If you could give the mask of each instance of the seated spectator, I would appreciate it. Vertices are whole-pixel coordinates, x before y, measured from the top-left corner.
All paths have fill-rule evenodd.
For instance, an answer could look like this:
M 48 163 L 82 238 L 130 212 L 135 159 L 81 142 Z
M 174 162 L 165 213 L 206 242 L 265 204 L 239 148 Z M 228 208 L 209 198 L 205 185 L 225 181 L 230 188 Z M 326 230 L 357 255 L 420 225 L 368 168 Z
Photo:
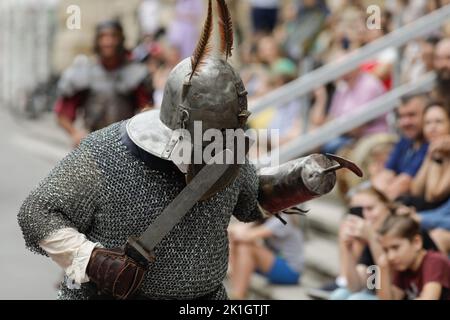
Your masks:
M 380 254 L 381 248 L 374 234 L 381 225 L 386 217 L 390 215 L 390 209 L 387 204 L 387 199 L 380 193 L 373 189 L 369 188 L 368 189 L 358 190 L 352 197 L 350 203 L 350 214 L 340 226 L 339 239 L 340 261 L 341 275 L 346 281 L 346 287 L 340 288 L 333 292 L 330 299 L 335 300 L 341 300 L 345 299 L 356 300 L 363 300 L 374 299 L 375 295 L 367 289 L 366 285 L 367 277 L 367 266 L 372 265 L 373 258 L 371 253 Z
M 430 147 L 424 162 L 413 182 L 411 191 L 414 196 L 408 205 L 414 205 L 418 212 L 417 219 L 423 228 L 429 230 L 431 235 L 443 253 L 450 253 L 450 116 L 449 111 L 444 106 L 434 103 L 426 109 L 425 115 L 424 134 L 430 142 Z
M 450 199 L 448 198 L 442 205 L 437 208 L 423 211 L 419 212 L 419 219 L 422 226 L 426 229 L 430 230 L 434 229 L 439 228 L 450 230 Z M 448 177 L 448 172 L 446 172 L 446 176 Z M 447 190 L 449 188 L 447 183 Z M 448 162 L 448 160 L 445 161 Z
M 423 241 L 420 231 L 419 225 L 413 218 L 406 216 L 390 216 L 385 222 L 380 230 L 381 237 L 380 241 L 384 252 L 376 260 L 377 264 L 380 268 L 380 286 L 376 293 L 380 299 L 389 300 L 401 300 L 405 299 L 412 300 L 450 300 L 450 263 L 447 257 L 438 252 L 428 251 L 424 248 Z
M 279 73 L 279 70 L 288 70 L 289 77 L 292 79 L 296 77 L 297 73 L 296 66 L 293 61 L 288 58 L 283 54 L 279 44 L 273 36 L 264 36 L 258 43 L 258 55 L 260 62 L 266 66 L 269 72 L 274 73 Z M 286 74 L 286 72 L 283 73 Z
M 448 149 L 450 133 L 450 113 L 445 107 L 436 103 L 432 103 L 425 109 L 424 116 L 424 126 L 423 130 L 424 136 L 430 145 L 429 149 L 417 175 L 414 179 L 411 186 L 411 194 L 417 199 L 412 204 L 417 210 L 430 209 L 446 201 L 450 195 L 450 164 L 449 160 L 446 156 L 446 149 Z
M 375 56 L 361 65 L 362 70 L 366 71 L 372 74 L 378 78 L 382 81 L 386 89 L 389 90 L 392 88 L 392 72 L 393 66 L 396 62 L 398 58 L 397 50 L 393 47 L 388 47 Z M 372 42 L 384 36 L 385 34 L 384 29 L 378 29 L 368 30 L 365 34 L 364 45 Z
M 406 46 L 401 61 L 401 82 L 403 83 L 411 81 L 416 81 L 422 77 L 426 73 L 434 70 L 434 55 L 435 47 L 440 38 L 434 37 L 429 37 L 423 40 L 413 41 L 409 42 Z
M 341 225 L 339 235 L 339 243 L 341 263 L 341 276 L 346 280 L 346 287 L 342 287 L 334 291 L 329 299 L 336 300 L 348 299 L 353 300 L 359 300 L 376 299 L 375 292 L 367 287 L 367 282 L 368 278 L 367 267 L 374 265 L 377 257 L 383 254 L 381 246 L 378 240 L 377 232 L 389 216 L 395 212 L 395 208 L 383 194 L 372 188 L 365 188 L 361 189 L 357 189 L 355 194 L 351 197 L 350 206 L 350 214 Z M 427 233 L 424 232 L 424 239 L 426 239 L 426 247 L 433 250 L 438 250 L 436 246 Z
M 271 33 L 274 29 L 277 23 L 278 19 L 278 14 L 281 6 L 280 0 L 250 0 L 251 8 L 251 15 L 253 31 L 255 35 Z
M 363 45 L 365 34 L 367 31 L 366 18 L 366 8 L 354 2 L 351 5 L 341 3 L 338 8 L 331 9 L 332 13 L 327 18 L 326 27 L 317 37 L 312 47 L 311 53 L 315 59 L 323 63 L 325 63 L 333 61 L 335 54 L 340 52 L 342 50 L 353 51 L 359 48 Z M 333 2 L 328 1 L 327 4 L 331 7 Z
M 314 106 L 322 109 L 322 121 L 316 121 L 324 123 L 338 117 L 348 114 L 357 109 L 365 106 L 368 102 L 385 93 L 386 90 L 383 84 L 379 79 L 372 75 L 362 71 L 358 68 L 341 77 L 340 81 L 337 84 L 332 100 L 328 115 L 325 114 L 325 106 Z M 348 133 L 327 143 L 322 147 L 322 151 L 326 153 L 335 153 L 340 149 L 357 139 L 365 135 L 387 131 L 387 125 L 385 117 L 380 117 L 370 123 L 355 129 Z
M 292 2 L 286 5 L 281 16 L 281 23 L 274 33 L 280 43 L 282 43 L 285 51 L 290 58 L 297 61 L 309 54 L 316 37 L 323 27 L 325 22 L 326 17 L 329 13 L 327 6 L 323 0 L 309 0 L 303 1 L 301 5 L 295 2 Z
M 446 105 L 447 108 L 450 108 L 450 89 L 449 91 L 450 83 L 450 38 L 444 38 L 436 45 L 434 61 L 434 69 L 437 75 L 437 84 L 436 88 L 432 91 L 432 98 Z
M 246 298 L 251 276 L 255 271 L 264 275 L 271 283 L 288 285 L 297 284 L 300 279 L 303 268 L 303 240 L 301 231 L 294 221 L 294 217 L 286 215 L 281 216 L 289 223 L 285 225 L 274 216 L 259 225 L 242 224 L 238 223 L 230 225 L 229 231 L 230 245 L 230 269 L 231 291 L 230 298 L 235 299 L 242 299 Z
M 295 99 L 283 104 L 278 104 L 275 109 L 275 113 L 272 117 L 270 122 L 267 127 L 267 129 L 278 129 L 279 141 L 271 141 L 271 145 L 273 148 L 278 147 L 288 142 L 297 137 L 301 134 L 301 129 L 302 125 L 301 120 L 302 103 L 301 99 Z M 278 63 L 275 67 L 271 76 L 271 84 L 273 89 L 281 87 L 294 79 L 296 75 L 296 70 L 295 65 L 291 65 L 290 63 Z
M 402 25 L 408 24 L 414 21 L 422 16 L 427 13 L 427 4 L 433 1 L 419 0 L 415 0 L 411 1 L 385 1 L 385 9 L 389 11 L 393 15 L 398 16 L 399 21 L 398 22 Z
M 356 143 L 351 146 L 346 147 L 340 151 L 340 155 L 354 162 L 361 168 L 364 173 L 364 177 L 362 179 L 343 170 L 337 172 L 337 184 L 340 195 L 344 199 L 349 191 L 359 185 L 364 184 L 371 185 L 371 178 L 377 175 L 384 170 L 384 166 L 395 144 L 398 140 L 397 135 L 386 133 L 381 133 L 377 134 L 374 134 L 361 138 Z
M 383 193 L 391 200 L 397 199 L 401 195 L 407 193 L 410 189 L 412 181 L 419 169 L 425 157 L 429 145 L 424 141 L 422 132 L 423 120 L 423 113 L 428 101 L 428 96 L 421 94 L 404 98 L 400 107 L 397 108 L 398 125 L 401 133 L 401 138 L 392 151 L 383 171 L 372 179 L 372 183 L 375 188 Z
M 258 43 L 248 44 L 241 52 L 240 58 L 242 62 L 241 75 L 242 79 L 249 94 L 249 101 L 264 95 L 275 88 L 272 82 L 273 75 L 281 75 L 283 84 L 288 82 L 297 77 L 297 67 L 292 61 L 284 56 L 281 51 L 280 46 L 273 36 L 264 36 Z
M 312 131 L 323 125 L 329 112 L 331 104 L 331 99 L 335 91 L 335 84 L 332 82 L 326 85 L 322 86 L 316 88 L 312 93 L 312 98 L 310 110 L 309 115 L 309 125 L 308 129 Z

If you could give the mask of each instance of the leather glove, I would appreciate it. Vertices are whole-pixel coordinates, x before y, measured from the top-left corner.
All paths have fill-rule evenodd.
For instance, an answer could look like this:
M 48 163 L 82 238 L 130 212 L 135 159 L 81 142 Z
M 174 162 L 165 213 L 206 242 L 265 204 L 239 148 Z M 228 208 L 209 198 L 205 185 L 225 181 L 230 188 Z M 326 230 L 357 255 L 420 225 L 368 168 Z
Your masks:
M 147 267 L 140 264 L 125 254 L 124 249 L 122 248 L 107 249 L 101 248 L 95 248 L 92 252 L 86 271 L 91 281 L 96 284 L 98 292 L 105 295 L 111 296 L 116 299 L 124 300 L 133 297 L 142 282 Z

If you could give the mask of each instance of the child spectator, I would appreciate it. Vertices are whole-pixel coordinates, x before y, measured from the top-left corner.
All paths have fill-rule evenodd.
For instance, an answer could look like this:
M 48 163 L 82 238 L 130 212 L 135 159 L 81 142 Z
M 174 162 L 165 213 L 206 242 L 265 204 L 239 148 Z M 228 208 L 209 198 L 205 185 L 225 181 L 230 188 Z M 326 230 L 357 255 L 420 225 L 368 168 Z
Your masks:
M 423 246 L 423 242 L 420 232 L 419 224 L 413 219 L 407 216 L 391 216 L 385 222 L 380 230 L 381 237 L 380 241 L 385 252 L 377 259 L 377 263 L 380 268 L 380 287 L 377 294 L 380 299 L 391 300 L 413 299 L 422 300 L 450 300 L 450 264 L 448 258 L 437 252 L 427 251 Z M 394 276 L 391 278 L 392 271 Z
M 352 196 L 350 203 L 350 214 L 341 225 L 339 235 L 340 264 L 341 270 L 341 276 L 346 279 L 347 287 L 338 289 L 333 292 L 330 298 L 332 300 L 341 300 L 345 299 L 356 300 L 363 300 L 374 299 L 375 295 L 367 289 L 365 285 L 367 278 L 366 267 L 373 264 L 372 252 L 376 254 L 381 254 L 381 248 L 375 236 L 377 230 L 381 225 L 385 218 L 389 216 L 390 211 L 387 205 L 387 200 L 384 195 L 371 188 L 359 190 Z
M 303 268 L 304 259 L 303 252 L 303 239 L 301 231 L 295 223 L 293 216 L 282 215 L 283 219 L 288 221 L 288 225 L 284 225 L 273 216 L 260 225 L 238 224 L 231 225 L 229 229 L 230 247 L 230 280 L 232 288 L 230 298 L 235 299 L 242 299 L 246 298 L 251 276 L 255 271 L 264 275 L 271 283 L 288 285 L 297 284 L 300 279 Z
M 383 254 L 382 248 L 379 242 L 377 232 L 383 224 L 386 219 L 391 215 L 395 208 L 383 194 L 372 188 L 358 189 L 350 200 L 350 214 L 341 225 L 339 236 L 339 243 L 341 263 L 341 274 L 346 280 L 347 284 L 345 288 L 339 288 L 332 293 L 330 299 L 335 300 L 349 299 L 350 300 L 371 300 L 376 299 L 375 292 L 368 289 L 367 284 L 368 275 L 367 271 L 367 267 L 375 265 L 376 258 Z M 433 250 L 437 250 L 437 247 L 427 234 L 423 233 L 426 240 L 426 247 Z

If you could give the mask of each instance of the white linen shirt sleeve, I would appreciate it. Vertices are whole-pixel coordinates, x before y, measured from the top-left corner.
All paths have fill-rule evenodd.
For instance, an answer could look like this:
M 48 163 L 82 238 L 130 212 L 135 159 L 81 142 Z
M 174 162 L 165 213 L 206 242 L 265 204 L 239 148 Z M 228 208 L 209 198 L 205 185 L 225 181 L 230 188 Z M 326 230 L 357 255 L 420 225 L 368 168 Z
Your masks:
M 86 274 L 86 269 L 92 252 L 94 248 L 101 247 L 100 243 L 95 243 L 88 240 L 85 235 L 72 228 L 65 228 L 57 231 L 43 240 L 39 243 L 40 247 L 48 254 L 50 258 L 63 268 L 68 278 L 75 287 L 79 287 L 83 283 L 88 282 L 89 278 Z

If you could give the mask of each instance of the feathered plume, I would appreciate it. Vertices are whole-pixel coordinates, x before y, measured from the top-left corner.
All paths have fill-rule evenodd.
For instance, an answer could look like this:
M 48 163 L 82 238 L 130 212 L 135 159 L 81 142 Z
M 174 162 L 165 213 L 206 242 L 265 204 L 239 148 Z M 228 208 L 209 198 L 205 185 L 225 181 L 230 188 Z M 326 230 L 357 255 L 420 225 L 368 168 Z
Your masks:
M 217 0 L 219 12 L 219 21 L 221 41 L 221 52 L 225 55 L 226 59 L 232 56 L 233 38 L 233 29 L 231 17 L 228 7 L 225 0 Z
M 211 49 L 210 44 L 209 44 L 212 31 L 212 4 L 210 0 L 208 2 L 208 11 L 207 16 L 201 36 L 194 53 L 195 54 L 191 57 L 192 71 L 189 80 L 190 82 L 192 78 L 199 70 L 199 68 L 204 62 L 205 58 Z

